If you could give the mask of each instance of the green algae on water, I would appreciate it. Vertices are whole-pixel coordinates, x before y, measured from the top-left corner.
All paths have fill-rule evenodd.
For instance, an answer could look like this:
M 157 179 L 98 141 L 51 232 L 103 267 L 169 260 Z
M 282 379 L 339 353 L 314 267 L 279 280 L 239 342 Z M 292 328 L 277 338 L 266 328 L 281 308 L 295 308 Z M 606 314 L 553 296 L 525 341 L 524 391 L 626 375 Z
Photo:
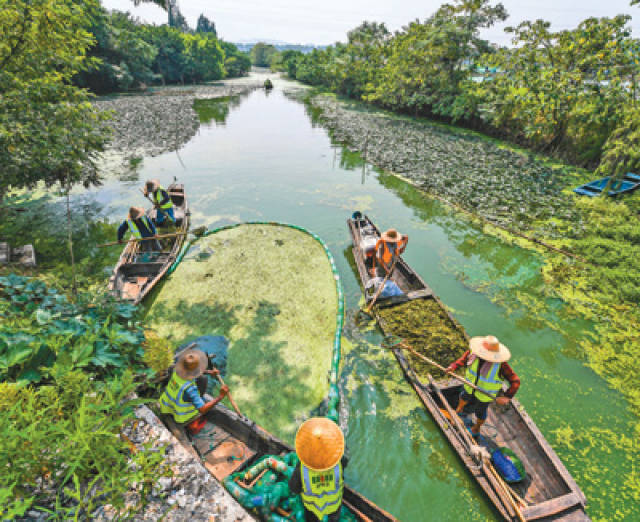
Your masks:
M 166 281 L 149 310 L 147 322 L 158 334 L 180 345 L 202 335 L 225 335 L 230 341 L 225 379 L 241 411 L 269 431 L 291 443 L 298 424 L 321 404 L 328 391 L 327 376 L 330 370 L 337 305 L 335 282 L 330 265 L 322 246 L 306 233 L 286 227 L 269 225 L 245 225 L 200 239 L 192 248 L 172 276 Z
M 389 333 L 403 338 L 413 349 L 440 364 L 446 366 L 462 355 L 467 348 L 467 341 L 462 331 L 458 329 L 445 310 L 442 309 L 435 299 L 416 299 L 406 303 L 387 308 L 382 308 L 377 311 L 385 323 L 385 330 Z M 426 380 L 429 373 L 436 377 L 442 376 L 442 372 L 407 351 L 413 369 L 422 380 Z

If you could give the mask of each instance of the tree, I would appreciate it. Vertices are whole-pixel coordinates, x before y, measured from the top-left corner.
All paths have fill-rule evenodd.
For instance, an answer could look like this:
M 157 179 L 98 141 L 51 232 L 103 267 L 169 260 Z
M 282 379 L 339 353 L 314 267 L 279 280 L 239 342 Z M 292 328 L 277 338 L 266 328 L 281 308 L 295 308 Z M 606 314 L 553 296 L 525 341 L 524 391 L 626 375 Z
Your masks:
M 193 83 L 214 80 L 223 78 L 225 74 L 224 65 L 224 54 L 216 38 L 212 36 L 205 36 L 186 34 L 181 34 L 184 43 L 185 53 L 185 79 Z
M 251 60 L 248 54 L 240 51 L 238 49 L 234 44 L 228 42 L 218 41 L 224 53 L 225 57 L 224 67 L 228 77 L 238 77 L 245 76 L 251 68 Z
M 416 113 L 423 112 L 451 118 L 455 120 L 469 116 L 469 105 L 463 95 L 463 85 L 470 77 L 470 64 L 490 49 L 488 42 L 480 37 L 480 30 L 506 19 L 507 14 L 502 4 L 491 5 L 488 0 L 456 0 L 454 4 L 445 4 L 433 15 L 424 22 L 415 21 L 394 37 L 388 45 L 388 54 L 374 84 L 365 98 L 395 109 L 410 109 Z
M 217 37 L 217 34 L 214 22 L 210 20 L 201 13 L 197 21 L 196 29 L 196 33 L 210 33 Z
M 155 47 L 157 51 L 152 67 L 153 71 L 160 76 L 163 84 L 167 83 L 171 84 L 173 83 L 184 82 L 184 72 L 186 60 L 185 55 L 185 43 L 180 32 L 165 25 L 157 27 L 155 26 L 144 26 L 144 36 L 145 40 Z
M 253 65 L 263 67 L 269 67 L 271 64 L 271 60 L 277 52 L 276 48 L 272 45 L 261 42 L 257 42 L 251 49 L 250 54 Z
M 81 183 L 86 186 L 100 182 L 95 163 L 97 153 L 104 149 L 106 135 L 101 124 L 103 119 L 90 104 L 88 92 L 72 85 L 72 78 L 96 62 L 87 58 L 87 52 L 95 42 L 89 31 L 91 14 L 99 10 L 99 2 L 92 0 L 79 4 L 73 0 L 0 0 L 0 113 L 0 160 L 3 166 L 3 174 L 0 178 L 0 191 L 3 195 L 11 188 L 33 188 L 39 181 L 48 186 L 58 184 L 66 194 L 70 257 L 74 272 L 73 281 L 74 294 L 76 290 L 69 199 L 69 193 L 73 185 Z

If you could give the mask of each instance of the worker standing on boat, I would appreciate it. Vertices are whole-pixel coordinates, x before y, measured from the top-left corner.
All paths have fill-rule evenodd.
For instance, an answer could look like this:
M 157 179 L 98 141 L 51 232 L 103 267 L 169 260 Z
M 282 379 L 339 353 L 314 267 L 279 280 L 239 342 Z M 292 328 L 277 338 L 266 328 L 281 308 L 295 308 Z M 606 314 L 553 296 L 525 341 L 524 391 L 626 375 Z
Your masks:
M 453 372 L 462 367 L 466 366 L 465 378 L 484 391 L 480 392 L 467 385 L 463 387 L 456 410 L 457 413 L 476 413 L 476 423 L 471 429 L 472 436 L 477 437 L 480 433 L 480 429 L 487 417 L 487 412 L 489 404 L 494 401 L 499 405 L 508 405 L 520 386 L 520 379 L 507 362 L 511 356 L 510 350 L 494 336 L 486 337 L 475 337 L 470 340 L 470 350 L 466 351 L 463 356 L 448 367 L 448 371 Z M 497 396 L 503 387 L 503 379 L 509 382 L 510 386 L 503 396 Z
M 128 217 L 121 224 L 118 229 L 117 236 L 118 243 L 122 243 L 126 232 L 130 231 L 133 237 L 138 239 L 156 236 L 156 229 L 152 221 L 146 216 L 143 208 L 139 207 L 130 207 Z M 144 251 L 161 250 L 161 246 L 156 239 L 152 240 L 140 241 L 140 250 Z
M 158 180 L 146 180 L 144 192 L 145 197 L 151 196 L 151 199 L 157 211 L 155 220 L 158 225 L 162 226 L 167 215 L 174 224 L 176 222 L 174 213 L 173 204 L 168 193 L 160 184 Z
M 343 432 L 336 423 L 326 417 L 315 417 L 307 420 L 300 427 L 296 435 L 295 446 L 300 462 L 296 467 L 289 481 L 289 489 L 294 494 L 300 494 L 304 508 L 306 522 L 315 522 L 322 521 L 324 517 L 328 517 L 329 522 L 339 522 L 344 487 L 343 468 L 346 464 L 344 454 L 345 444 Z
M 219 396 L 206 404 L 202 397 L 206 391 L 208 381 L 206 375 L 208 374 L 214 376 L 220 372 L 216 369 L 212 370 L 207 370 L 208 362 L 207 356 L 202 350 L 191 349 L 185 351 L 179 356 L 166 389 L 160 398 L 161 413 L 172 415 L 175 422 L 179 425 L 186 425 L 188 430 L 192 433 L 197 433 L 204 426 L 204 415 L 224 398 L 230 389 L 225 385 L 221 386 Z
M 385 277 L 391 270 L 394 260 L 403 253 L 408 242 L 408 236 L 400 234 L 393 227 L 382 234 L 375 247 L 375 254 L 373 258 L 373 267 L 371 270 L 371 276 Z

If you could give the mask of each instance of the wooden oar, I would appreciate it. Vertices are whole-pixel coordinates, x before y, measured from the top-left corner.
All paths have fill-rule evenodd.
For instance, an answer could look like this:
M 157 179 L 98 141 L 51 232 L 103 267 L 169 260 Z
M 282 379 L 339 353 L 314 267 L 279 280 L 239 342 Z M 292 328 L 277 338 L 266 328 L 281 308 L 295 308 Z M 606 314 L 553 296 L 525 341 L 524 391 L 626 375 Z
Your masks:
M 453 372 L 449 371 L 444 367 L 431 359 L 419 353 L 409 345 L 402 341 L 391 346 L 388 346 L 383 343 L 383 346 L 391 349 L 396 348 L 401 348 L 407 350 L 417 357 L 441 370 L 441 371 L 466 385 L 467 385 L 476 390 L 486 394 L 486 392 L 474 384 L 469 381 L 465 378 L 458 375 Z M 495 397 L 491 400 L 495 401 Z
M 231 404 L 238 415 L 242 416 L 242 414 L 239 409 L 237 405 L 231 395 L 228 391 L 227 396 Z M 221 386 L 225 386 L 225 383 L 219 373 L 216 376 L 221 385 Z
M 131 238 L 127 241 L 132 242 L 137 242 L 165 238 L 186 235 L 186 232 L 175 232 L 177 233 L 172 233 L 157 235 L 141 238 Z M 98 245 L 99 248 L 104 247 L 117 245 L 124 243 L 116 241 L 117 242 L 112 242 Z
M 365 312 L 368 316 L 369 315 L 373 307 L 384 288 L 386 283 L 390 277 L 392 273 L 399 258 L 399 256 L 396 256 L 389 271 L 386 275 L 370 303 Z
M 139 189 L 145 198 L 149 200 L 155 208 L 163 213 L 166 219 L 167 219 L 173 223 L 175 223 L 175 219 L 171 218 L 168 214 L 168 213 L 163 210 L 160 206 L 149 197 L 148 193 L 146 193 L 141 189 Z

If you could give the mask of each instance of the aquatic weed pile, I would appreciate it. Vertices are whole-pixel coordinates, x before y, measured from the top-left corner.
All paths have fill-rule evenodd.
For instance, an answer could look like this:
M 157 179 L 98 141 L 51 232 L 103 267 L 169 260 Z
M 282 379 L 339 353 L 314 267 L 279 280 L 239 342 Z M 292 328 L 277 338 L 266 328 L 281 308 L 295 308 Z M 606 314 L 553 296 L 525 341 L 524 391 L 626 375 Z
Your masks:
M 442 365 L 446 366 L 462 355 L 467 348 L 467 342 L 462 332 L 456 328 L 453 322 L 447 314 L 434 299 L 416 299 L 406 303 L 387 308 L 380 308 L 378 312 L 384 323 L 386 332 L 403 338 L 412 348 Z M 406 351 L 406 355 L 416 373 L 422 380 L 426 380 L 428 372 L 435 377 L 442 377 L 442 372 Z
M 467 131 L 456 130 L 424 120 L 411 120 L 377 111 L 366 110 L 359 104 L 343 102 L 323 94 L 308 98 L 312 115 L 330 130 L 333 138 L 362 153 L 366 159 L 380 167 L 408 178 L 427 191 L 453 202 L 498 224 L 524 230 L 531 228 L 533 223 L 553 217 L 571 220 L 575 214 L 572 199 L 560 192 L 579 178 L 566 170 L 553 168 L 532 156 L 502 148 L 495 143 Z
M 202 335 L 225 335 L 230 341 L 225 379 L 242 412 L 269 431 L 291 442 L 298 424 L 321 404 L 327 394 L 327 378 L 331 363 L 337 306 L 335 281 L 323 247 L 307 234 L 290 228 L 270 225 L 244 225 L 211 235 L 198 241 L 159 292 L 148 313 L 147 322 L 161 336 L 181 344 Z

